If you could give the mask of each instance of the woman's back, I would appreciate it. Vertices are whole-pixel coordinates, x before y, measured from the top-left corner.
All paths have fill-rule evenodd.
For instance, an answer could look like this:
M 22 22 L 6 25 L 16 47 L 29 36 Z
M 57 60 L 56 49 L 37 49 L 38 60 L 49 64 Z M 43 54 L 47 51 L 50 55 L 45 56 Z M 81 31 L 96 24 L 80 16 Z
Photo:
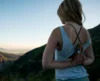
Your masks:
M 77 36 L 76 32 L 75 32 L 75 29 L 76 29 L 77 33 L 80 31 L 80 33 L 78 37 L 79 37 L 80 40 L 82 45 L 84 45 L 86 43 L 86 41 L 90 39 L 90 37 L 88 31 L 84 27 L 82 27 L 81 31 L 80 31 L 81 26 L 75 23 L 73 23 L 74 22 L 68 24 L 68 22 L 63 26 L 63 28 L 66 33 L 73 44 L 74 43 Z M 62 36 L 61 36 L 61 32 L 58 26 L 58 29 L 56 30 L 58 33 L 59 36 L 58 36 L 59 37 L 59 42 L 58 42 L 58 50 L 61 50 L 63 45 Z M 76 43 L 74 44 L 77 45 L 79 43 L 79 40 L 77 39 Z M 70 24 L 72 24 L 70 25 Z M 72 27 L 72 26 L 74 26 Z M 75 27 L 73 28 L 73 27 Z M 74 28 L 76 28 L 74 29 Z

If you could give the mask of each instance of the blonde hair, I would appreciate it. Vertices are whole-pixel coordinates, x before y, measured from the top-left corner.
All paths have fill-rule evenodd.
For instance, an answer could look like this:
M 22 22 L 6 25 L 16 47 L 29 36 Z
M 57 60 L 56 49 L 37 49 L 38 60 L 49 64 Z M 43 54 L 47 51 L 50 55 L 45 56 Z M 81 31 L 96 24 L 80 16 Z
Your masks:
M 61 20 L 64 25 L 65 23 L 65 21 L 71 21 L 76 23 L 80 25 L 82 25 L 82 13 L 84 17 L 85 20 L 85 18 L 84 14 L 82 10 L 82 6 L 79 0 L 64 0 L 60 5 L 58 9 L 57 13 Z

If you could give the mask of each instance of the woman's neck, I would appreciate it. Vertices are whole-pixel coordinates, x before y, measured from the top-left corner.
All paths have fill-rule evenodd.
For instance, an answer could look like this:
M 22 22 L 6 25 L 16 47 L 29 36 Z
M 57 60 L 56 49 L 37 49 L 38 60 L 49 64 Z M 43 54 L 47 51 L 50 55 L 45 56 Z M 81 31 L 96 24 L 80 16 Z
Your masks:
M 76 23 L 71 21 L 67 21 L 64 23 L 68 25 L 69 24 L 76 24 Z
M 72 21 L 66 21 L 65 23 L 65 27 L 66 26 L 70 24 L 77 26 L 81 27 L 80 26 L 80 25 Z

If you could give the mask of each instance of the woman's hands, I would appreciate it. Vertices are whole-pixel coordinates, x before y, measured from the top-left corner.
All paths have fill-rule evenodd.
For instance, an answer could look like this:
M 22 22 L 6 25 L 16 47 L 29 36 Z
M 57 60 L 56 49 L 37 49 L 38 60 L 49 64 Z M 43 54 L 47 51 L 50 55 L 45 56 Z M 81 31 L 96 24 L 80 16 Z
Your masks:
M 71 60 L 72 66 L 80 65 L 78 64 L 83 64 L 86 58 L 86 56 L 82 54 L 76 54 L 72 56 L 72 62 Z

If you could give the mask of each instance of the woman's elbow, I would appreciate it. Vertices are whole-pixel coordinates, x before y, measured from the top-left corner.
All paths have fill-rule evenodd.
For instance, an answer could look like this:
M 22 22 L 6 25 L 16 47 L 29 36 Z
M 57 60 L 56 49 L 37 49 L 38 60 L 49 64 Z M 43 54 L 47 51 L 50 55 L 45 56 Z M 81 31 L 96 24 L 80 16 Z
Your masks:
M 49 69 L 49 63 L 48 63 L 42 61 L 42 66 L 43 70 L 45 70 Z
M 47 65 L 46 64 L 42 64 L 42 66 L 43 70 L 47 70 Z
M 91 61 L 92 64 L 95 60 L 95 56 L 94 55 L 90 57 Z

